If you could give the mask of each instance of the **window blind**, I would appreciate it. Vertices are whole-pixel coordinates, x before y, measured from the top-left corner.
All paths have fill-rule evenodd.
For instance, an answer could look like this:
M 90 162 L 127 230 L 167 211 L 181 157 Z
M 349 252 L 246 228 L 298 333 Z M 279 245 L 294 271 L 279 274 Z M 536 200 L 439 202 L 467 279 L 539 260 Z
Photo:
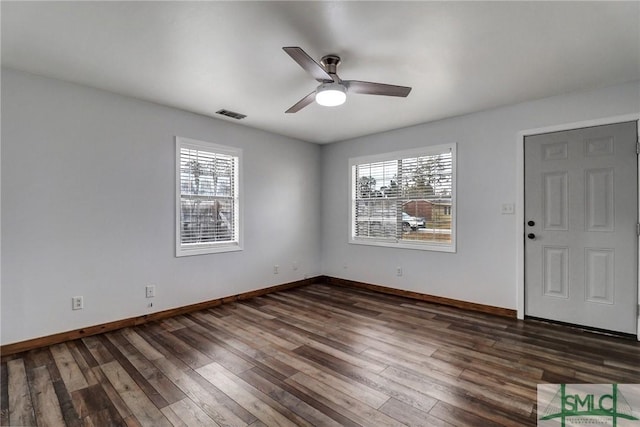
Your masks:
M 454 242 L 454 162 L 455 146 L 447 145 L 406 152 L 399 152 L 351 160 L 352 174 L 352 232 L 351 241 L 355 243 L 377 242 L 396 243 L 405 243 L 415 246 L 452 246 Z
M 193 145 L 182 143 L 179 148 L 179 226 L 178 234 L 179 246 L 178 251 L 187 254 L 191 251 L 202 249 L 199 253 L 209 253 L 206 248 L 221 248 L 238 243 L 238 213 L 239 209 L 238 188 L 239 157 L 232 153 L 216 151 L 215 146 Z

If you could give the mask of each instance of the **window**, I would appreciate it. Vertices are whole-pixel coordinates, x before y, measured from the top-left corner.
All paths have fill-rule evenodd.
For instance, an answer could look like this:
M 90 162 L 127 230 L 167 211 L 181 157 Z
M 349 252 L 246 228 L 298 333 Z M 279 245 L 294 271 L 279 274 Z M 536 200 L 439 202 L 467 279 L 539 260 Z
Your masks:
M 351 179 L 351 194 L 350 243 L 450 252 L 455 252 L 455 214 L 456 210 L 455 195 L 455 171 L 456 143 L 418 149 L 350 159 Z
M 220 145 L 178 137 L 176 139 L 176 256 L 183 256 L 242 250 L 240 223 L 240 182 L 241 150 Z

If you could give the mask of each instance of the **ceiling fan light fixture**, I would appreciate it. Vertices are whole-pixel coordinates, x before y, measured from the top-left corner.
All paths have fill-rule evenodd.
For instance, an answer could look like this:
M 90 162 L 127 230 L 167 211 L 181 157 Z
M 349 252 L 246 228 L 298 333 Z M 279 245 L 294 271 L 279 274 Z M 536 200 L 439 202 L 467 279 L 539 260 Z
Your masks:
M 334 82 L 320 84 L 316 90 L 315 99 L 317 103 L 323 106 L 336 106 L 340 105 L 344 103 L 346 99 L 346 87 L 341 84 Z
M 411 87 L 393 85 L 381 83 L 353 80 L 341 80 L 336 72 L 341 60 L 339 56 L 333 54 L 324 56 L 319 64 L 315 61 L 300 47 L 282 47 L 285 52 L 317 81 L 322 83 L 315 90 L 308 94 L 287 110 L 284 113 L 295 113 L 309 105 L 315 100 L 318 104 L 325 106 L 338 106 L 345 102 L 347 93 L 378 95 L 397 97 L 407 97 L 411 91 Z

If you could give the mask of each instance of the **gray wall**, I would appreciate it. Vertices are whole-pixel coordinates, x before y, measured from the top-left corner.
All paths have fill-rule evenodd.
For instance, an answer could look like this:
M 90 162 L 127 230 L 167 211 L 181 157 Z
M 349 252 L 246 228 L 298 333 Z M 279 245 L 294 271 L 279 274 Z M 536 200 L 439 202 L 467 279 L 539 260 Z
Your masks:
M 516 308 L 517 282 L 516 250 L 522 240 L 516 233 L 516 215 L 500 215 L 501 204 L 517 202 L 517 134 L 523 130 L 640 112 L 640 86 L 638 82 L 582 93 L 565 95 L 426 124 L 324 146 L 317 145 L 85 87 L 5 69 L 2 74 L 1 239 L 1 296 L 2 344 L 6 344 L 234 294 L 323 274 L 501 307 Z M 348 158 L 449 142 L 458 142 L 458 251 L 454 254 L 348 244 Z M 176 258 L 174 239 L 174 135 L 238 147 L 244 149 L 244 251 Z M 149 283 L 158 286 L 154 306 L 148 309 L 143 287 Z M 71 296 L 84 295 L 85 310 L 71 311 Z M 403 277 L 396 277 L 395 268 L 403 267 Z M 274 264 L 280 265 L 280 274 L 273 275 Z
M 4 69 L 2 73 L 2 216 L 2 344 L 9 343 L 226 296 L 320 274 L 320 146 L 102 91 Z M 176 258 L 174 229 L 175 176 L 175 135 L 243 148 L 244 177 L 244 251 Z M 158 293 L 149 309 L 143 287 L 155 283 Z M 71 296 L 84 295 L 84 310 L 71 311 Z M 278 275 L 272 274 L 275 263 L 281 267 Z
M 502 203 L 515 203 L 518 195 L 517 174 L 517 156 L 518 132 L 525 130 L 597 119 L 640 112 L 640 84 L 635 82 L 588 92 L 564 95 L 373 135 L 325 146 L 322 152 L 322 272 L 327 275 L 461 300 L 513 309 L 517 309 L 517 250 L 522 241 L 516 231 L 516 215 L 501 215 Z M 352 157 L 453 142 L 457 142 L 457 227 L 457 254 L 348 244 L 349 202 L 348 159 Z M 396 267 L 403 267 L 403 276 L 396 277 Z

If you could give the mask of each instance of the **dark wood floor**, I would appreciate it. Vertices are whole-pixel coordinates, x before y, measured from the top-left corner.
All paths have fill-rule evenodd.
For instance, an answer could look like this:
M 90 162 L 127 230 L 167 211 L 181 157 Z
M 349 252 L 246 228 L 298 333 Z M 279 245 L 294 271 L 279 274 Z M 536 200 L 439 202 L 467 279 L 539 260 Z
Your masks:
M 128 329 L 69 342 L 4 358 L 1 373 L 1 425 L 78 426 L 277 426 L 292 425 L 315 426 L 527 426 L 536 424 L 536 384 L 541 383 L 640 383 L 640 346 L 635 341 L 592 334 L 561 326 L 502 318 L 367 291 L 316 284 Z

